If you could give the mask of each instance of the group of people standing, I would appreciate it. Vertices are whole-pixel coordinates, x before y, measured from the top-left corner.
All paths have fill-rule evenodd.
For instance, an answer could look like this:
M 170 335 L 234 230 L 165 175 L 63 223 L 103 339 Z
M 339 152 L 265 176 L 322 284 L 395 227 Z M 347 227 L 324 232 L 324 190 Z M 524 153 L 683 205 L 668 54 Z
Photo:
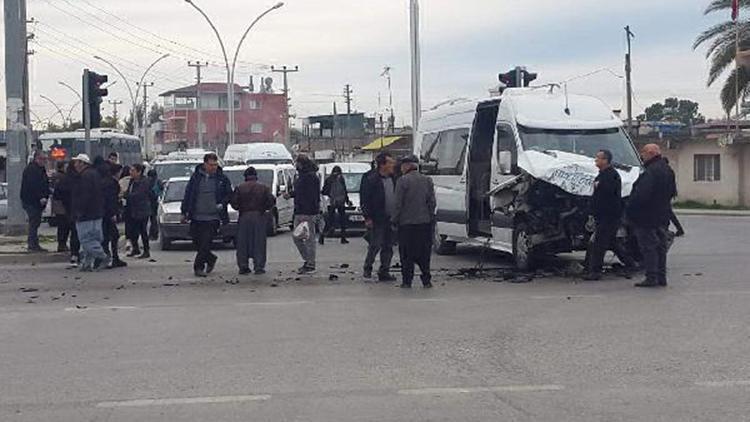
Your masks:
M 117 152 L 110 153 L 107 159 L 98 156 L 92 161 L 86 153 L 75 156 L 69 163 L 55 162 L 55 171 L 48 178 L 46 167 L 46 156 L 40 151 L 36 151 L 31 162 L 24 171 L 21 192 L 21 199 L 29 221 L 28 250 L 32 252 L 46 252 L 39 243 L 38 231 L 48 201 L 52 198 L 51 211 L 57 230 L 58 252 L 71 252 L 71 262 L 83 271 L 122 267 L 128 265 L 120 258 L 118 221 L 125 221 L 125 236 L 132 246 L 128 256 L 143 259 L 150 258 L 149 240 L 159 233 L 155 225 L 157 200 L 161 187 L 155 172 L 147 175 L 145 167 L 140 163 L 129 167 L 120 165 Z
M 677 194 L 675 175 L 667 160 L 662 154 L 659 145 L 649 144 L 643 147 L 640 152 L 644 165 L 644 170 L 634 185 L 626 207 L 624 206 L 621 193 L 622 183 L 618 172 L 613 166 L 613 154 L 607 150 L 600 150 L 596 156 L 596 164 L 600 171 L 594 183 L 594 191 L 591 203 L 591 214 L 595 221 L 595 230 L 587 256 L 587 273 L 585 278 L 589 280 L 598 280 L 601 276 L 604 257 L 607 250 L 612 249 L 628 270 L 636 270 L 640 264 L 645 273 L 645 279 L 634 286 L 647 288 L 667 286 L 667 253 L 671 242 L 670 223 L 674 224 L 677 229 L 676 236 L 682 236 L 684 232 L 672 209 L 672 200 Z M 639 259 L 616 238 L 624 220 L 626 228 L 637 242 Z
M 373 278 L 373 264 L 380 254 L 380 265 L 377 275 L 377 282 L 392 282 L 396 280 L 390 273 L 394 246 L 398 238 L 403 288 L 411 288 L 416 265 L 420 267 L 423 287 L 432 288 L 430 262 L 436 203 L 433 181 L 418 172 L 418 159 L 411 155 L 401 160 L 400 177 L 396 180 L 396 159 L 388 153 L 381 153 L 375 161 L 375 167 L 363 176 L 360 190 L 362 211 L 369 234 L 369 244 L 364 264 L 364 277 L 369 280 Z M 236 237 L 236 257 L 240 275 L 265 273 L 267 254 L 267 229 L 276 199 L 269 187 L 259 182 L 256 169 L 249 166 L 245 172 L 245 182 L 232 189 L 229 179 L 224 175 L 215 154 L 207 154 L 190 179 L 181 207 L 184 222 L 190 222 L 192 237 L 198 250 L 194 264 L 195 276 L 205 277 L 214 270 L 218 257 L 211 252 L 211 242 L 222 224 L 228 224 L 227 206 L 231 206 L 239 212 L 239 222 Z M 342 228 L 342 243 L 348 243 L 345 236 L 346 218 L 345 207 L 351 203 L 340 169 L 336 169 L 323 184 L 322 190 L 317 165 L 308 157 L 300 154 L 295 162 L 298 175 L 291 190 L 284 192 L 285 197 L 294 199 L 293 241 L 304 263 L 296 272 L 309 275 L 316 271 L 317 244 L 324 233 L 320 233 L 321 219 L 321 195 L 329 196 L 329 203 L 326 230 L 332 229 L 336 212 Z

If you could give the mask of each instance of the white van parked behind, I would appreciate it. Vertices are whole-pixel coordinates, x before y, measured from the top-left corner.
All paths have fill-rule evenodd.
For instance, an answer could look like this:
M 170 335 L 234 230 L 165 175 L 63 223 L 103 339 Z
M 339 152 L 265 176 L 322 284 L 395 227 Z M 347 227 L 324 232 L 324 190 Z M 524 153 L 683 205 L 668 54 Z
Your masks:
M 587 227 L 589 204 L 593 191 L 593 182 L 598 173 L 593 157 L 601 149 L 609 149 L 614 155 L 613 164 L 622 177 L 622 198 L 628 197 L 641 169 L 641 163 L 635 148 L 623 129 L 623 124 L 602 101 L 592 97 L 559 93 L 547 88 L 507 88 L 501 96 L 479 101 L 461 100 L 443 104 L 423 114 L 415 143 L 415 153 L 422 159 L 422 171 L 434 179 L 438 204 L 435 248 L 438 253 L 452 253 L 457 243 L 473 243 L 512 253 L 518 269 L 530 269 L 540 255 L 585 250 L 590 239 L 592 227 Z

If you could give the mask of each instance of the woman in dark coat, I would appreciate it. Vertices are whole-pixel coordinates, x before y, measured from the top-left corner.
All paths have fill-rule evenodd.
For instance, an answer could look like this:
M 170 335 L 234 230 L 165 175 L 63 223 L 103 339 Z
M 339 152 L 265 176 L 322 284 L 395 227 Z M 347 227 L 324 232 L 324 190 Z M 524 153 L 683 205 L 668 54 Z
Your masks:
M 150 258 L 150 249 L 148 231 L 148 223 L 151 216 L 151 203 L 153 194 L 150 183 L 144 173 L 145 167 L 141 164 L 136 164 L 131 167 L 131 178 L 129 186 L 125 196 L 126 202 L 125 214 L 126 214 L 131 226 L 128 235 L 132 245 L 132 249 L 128 256 L 131 257 L 137 256 L 138 259 L 143 259 Z M 140 253 L 138 242 L 139 236 L 143 244 L 143 253 Z

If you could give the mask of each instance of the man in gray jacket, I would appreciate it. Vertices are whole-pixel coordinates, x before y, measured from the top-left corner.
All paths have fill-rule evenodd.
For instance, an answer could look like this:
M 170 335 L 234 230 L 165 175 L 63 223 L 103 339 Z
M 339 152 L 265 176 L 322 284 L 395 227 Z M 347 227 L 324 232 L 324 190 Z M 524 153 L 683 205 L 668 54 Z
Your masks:
M 418 170 L 418 158 L 414 155 L 403 158 L 401 164 L 402 176 L 396 184 L 395 197 L 395 211 L 392 216 L 392 222 L 398 231 L 399 247 L 402 269 L 402 288 L 411 288 L 415 264 L 419 266 L 421 271 L 421 278 L 424 288 L 432 288 L 430 266 L 431 250 L 435 218 L 436 202 L 434 186 L 431 179 L 421 174 Z

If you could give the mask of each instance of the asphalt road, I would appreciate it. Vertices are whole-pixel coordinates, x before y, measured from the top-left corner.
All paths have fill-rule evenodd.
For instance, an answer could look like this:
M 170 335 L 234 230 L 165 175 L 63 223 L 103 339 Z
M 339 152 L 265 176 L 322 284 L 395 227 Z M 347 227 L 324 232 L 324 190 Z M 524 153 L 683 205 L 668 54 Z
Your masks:
M 155 262 L 138 262 L 123 270 L 82 275 L 60 264 L 4 266 L 0 270 L 0 421 L 655 421 L 750 421 L 750 288 L 748 277 L 750 218 L 683 217 L 689 235 L 677 242 L 670 257 L 671 281 L 669 289 L 636 290 L 633 281 L 612 276 L 600 282 L 587 282 L 548 273 L 528 283 L 511 283 L 495 272 L 477 280 L 454 276 L 459 268 L 474 268 L 481 256 L 485 269 L 508 267 L 508 258 L 493 254 L 484 256 L 474 249 L 462 249 L 459 256 L 436 258 L 437 278 L 436 289 L 404 291 L 390 285 L 362 283 L 359 275 L 364 244 L 359 238 L 346 247 L 332 241 L 320 250 L 320 269 L 316 277 L 296 279 L 292 272 L 299 264 L 288 233 L 271 240 L 268 276 L 237 278 L 230 250 L 221 251 L 221 266 L 214 278 L 199 281 L 191 276 L 191 251 L 155 252 Z M 576 257 L 563 257 L 557 263 L 565 266 Z

